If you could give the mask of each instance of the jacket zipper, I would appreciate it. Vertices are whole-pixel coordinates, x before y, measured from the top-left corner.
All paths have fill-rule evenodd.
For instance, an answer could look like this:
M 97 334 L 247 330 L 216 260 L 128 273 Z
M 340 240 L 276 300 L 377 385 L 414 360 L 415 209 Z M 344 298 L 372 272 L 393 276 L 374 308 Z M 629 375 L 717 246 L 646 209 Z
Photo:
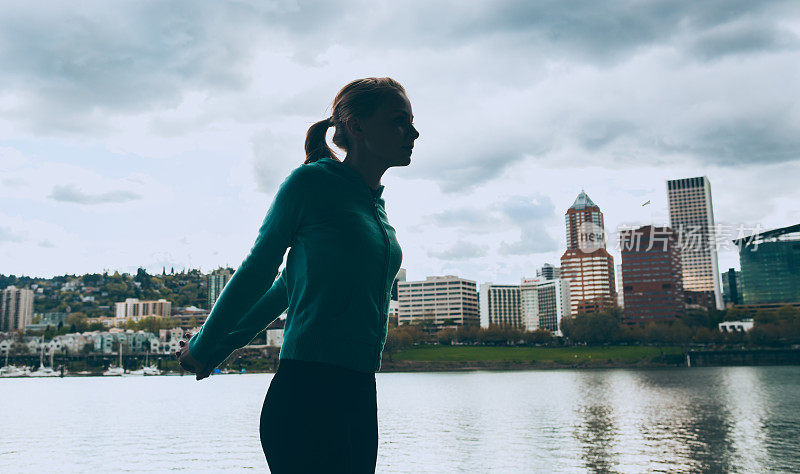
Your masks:
M 390 245 L 388 235 L 378 213 L 378 209 L 377 198 L 373 202 L 373 208 L 379 226 L 383 234 L 386 247 L 386 256 L 384 268 L 384 277 L 382 281 L 381 294 L 380 318 L 377 323 L 381 323 L 384 316 L 382 313 L 386 304 L 385 297 L 386 299 L 386 293 L 385 288 L 388 277 L 388 269 L 390 261 Z M 382 334 L 382 325 L 379 324 L 377 333 Z M 376 357 L 380 355 L 379 351 Z M 379 344 L 379 340 L 376 342 Z

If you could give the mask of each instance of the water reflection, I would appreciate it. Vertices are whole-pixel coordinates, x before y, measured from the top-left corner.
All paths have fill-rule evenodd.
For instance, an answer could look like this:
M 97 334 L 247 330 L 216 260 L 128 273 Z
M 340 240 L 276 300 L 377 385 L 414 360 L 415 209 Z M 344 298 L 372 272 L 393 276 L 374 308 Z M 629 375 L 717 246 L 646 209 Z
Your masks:
M 758 417 L 760 447 L 756 461 L 767 470 L 778 472 L 800 472 L 798 457 L 800 438 L 800 400 L 798 387 L 800 378 L 796 367 L 770 367 L 768 371 L 753 367 L 749 373 L 751 387 L 758 390 L 758 410 L 753 411 Z
M 716 368 L 710 369 L 647 371 L 617 370 L 579 373 L 576 389 L 579 397 L 575 402 L 575 420 L 572 436 L 579 445 L 582 466 L 593 472 L 724 472 L 744 470 L 750 472 L 764 471 L 775 454 L 769 452 L 768 439 L 772 438 L 765 425 L 767 396 L 762 388 L 771 386 L 770 381 L 763 380 L 764 368 Z
M 619 462 L 616 460 L 618 431 L 615 425 L 613 405 L 609 399 L 609 373 L 584 373 L 578 384 L 579 396 L 579 402 L 576 407 L 576 415 L 578 422 L 574 427 L 573 436 L 579 443 L 581 447 L 581 456 L 584 466 L 593 472 L 616 472 L 615 468 Z
M 664 472 L 723 472 L 728 471 L 730 419 L 723 394 L 720 390 L 719 371 L 703 374 L 704 369 L 698 369 L 694 372 L 658 371 L 639 372 L 628 396 L 632 408 L 625 424 L 634 429 L 632 436 L 625 439 L 623 445 L 630 455 L 628 462 L 649 471 Z
M 800 367 L 658 369 L 654 370 L 569 370 L 502 372 L 377 374 L 380 427 L 378 472 L 396 473 L 557 472 L 800 472 L 800 396 Z M 219 376 L 199 385 L 188 377 L 121 378 L 117 380 L 86 378 L 0 380 L 0 399 L 13 401 L 14 410 L 0 410 L 0 472 L 164 471 L 183 467 L 190 472 L 253 469 L 262 470 L 266 467 L 257 434 L 258 415 L 270 375 Z M 181 430 L 163 429 L 165 420 L 180 420 Z M 193 397 L 173 397 L 190 389 Z

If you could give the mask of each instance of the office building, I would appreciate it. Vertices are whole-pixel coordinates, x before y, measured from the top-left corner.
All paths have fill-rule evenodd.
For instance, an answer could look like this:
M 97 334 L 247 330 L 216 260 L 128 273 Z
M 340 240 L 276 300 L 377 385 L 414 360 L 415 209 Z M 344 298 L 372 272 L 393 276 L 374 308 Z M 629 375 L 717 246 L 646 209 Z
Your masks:
M 406 281 L 406 269 L 400 268 L 396 276 L 395 277 L 391 288 L 388 313 L 389 322 L 390 326 L 396 326 L 398 323 L 400 303 L 399 302 L 398 283 L 402 281 Z
M 396 276 L 395 277 L 391 288 L 390 301 L 398 301 L 398 282 L 406 282 L 406 269 L 400 268 Z
M 211 310 L 222 291 L 232 276 L 232 273 L 230 269 L 220 268 L 213 271 L 206 276 L 207 280 L 207 301 L 208 309 Z
M 643 226 L 636 229 L 621 231 L 619 235 L 620 240 L 622 273 L 622 291 L 625 303 L 624 320 L 628 323 L 645 323 L 672 319 L 683 313 L 685 306 L 682 279 L 680 251 L 678 244 L 678 233 L 668 227 Z
M 723 309 L 723 303 L 717 257 L 715 227 L 710 183 L 707 177 L 694 177 L 667 181 L 668 200 L 671 228 L 678 232 L 683 276 L 683 286 L 688 302 Z
M 570 312 L 573 316 L 581 312 L 592 312 L 616 305 L 616 291 L 613 258 L 606 249 L 603 213 L 600 209 L 582 190 L 565 215 L 567 248 L 561 259 L 561 278 L 570 282 Z
M 560 278 L 561 274 L 561 268 L 552 265 L 546 262 L 541 269 L 537 269 L 536 274 L 537 277 L 542 278 L 549 280 Z
M 520 289 L 519 285 L 497 285 L 490 283 L 485 283 L 480 286 L 479 297 L 480 326 L 485 328 L 491 325 L 509 325 L 518 328 L 525 327 L 521 318 L 520 303 Z
M 135 298 L 128 298 L 123 302 L 119 302 L 115 303 L 115 318 L 123 318 L 130 319 L 137 321 L 145 317 L 170 317 L 171 313 L 171 302 L 164 299 L 145 301 L 141 301 Z
M 560 325 L 564 316 L 570 314 L 570 286 L 567 281 L 560 279 L 549 280 L 540 277 L 532 279 L 523 279 L 520 286 L 520 301 L 522 317 L 525 329 L 529 331 L 540 329 L 549 331 L 557 336 L 561 336 Z
M 33 305 L 34 298 L 32 289 L 19 289 L 12 285 L 4 289 L 0 297 L 0 332 L 7 332 L 19 330 L 23 330 L 25 326 L 32 323 Z
M 800 224 L 767 231 L 734 241 L 739 247 L 739 252 L 741 271 L 741 282 L 743 304 L 748 305 L 800 302 Z
M 741 272 L 731 268 L 727 272 L 723 273 L 722 278 L 723 301 L 726 306 L 731 305 L 738 305 L 742 304 L 742 299 Z
M 475 282 L 452 275 L 427 277 L 425 281 L 414 281 L 398 282 L 399 313 L 398 318 L 399 325 L 408 324 L 419 324 L 424 327 L 433 330 L 445 327 L 453 327 L 461 325 L 476 325 L 480 323 L 478 303 L 478 294 Z
M 203 325 L 209 313 L 208 310 L 199 308 L 194 306 L 188 306 L 190 307 L 175 308 L 175 310 L 171 316 L 178 326 L 185 330 L 190 330 Z
M 25 332 L 34 331 L 43 331 L 49 328 L 57 329 L 62 327 L 67 324 L 66 322 L 69 315 L 68 313 L 56 312 L 50 312 L 40 315 L 41 317 L 38 323 L 27 324 L 25 327 Z

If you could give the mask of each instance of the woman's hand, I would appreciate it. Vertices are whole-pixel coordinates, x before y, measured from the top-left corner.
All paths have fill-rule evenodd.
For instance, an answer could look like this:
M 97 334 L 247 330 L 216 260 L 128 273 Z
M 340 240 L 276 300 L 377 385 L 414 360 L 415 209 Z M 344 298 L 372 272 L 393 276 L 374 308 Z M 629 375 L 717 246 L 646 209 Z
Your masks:
M 191 354 L 188 347 L 188 342 L 191 336 L 191 334 L 187 332 L 185 336 L 186 341 L 182 340 L 180 342 L 181 349 L 175 352 L 179 364 L 183 369 L 196 375 L 196 380 L 201 380 L 204 378 L 208 377 L 213 369 L 197 361 Z

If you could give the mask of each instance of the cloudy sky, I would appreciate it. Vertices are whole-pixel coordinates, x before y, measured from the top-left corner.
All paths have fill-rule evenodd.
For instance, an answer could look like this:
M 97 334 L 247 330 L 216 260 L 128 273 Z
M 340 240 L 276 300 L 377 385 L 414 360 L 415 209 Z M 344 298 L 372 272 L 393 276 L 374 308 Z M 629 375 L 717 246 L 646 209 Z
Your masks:
M 797 186 L 800 174 L 800 3 L 792 1 L 560 1 L 538 2 L 476 1 L 238 1 L 222 2 L 47 2 L 48 9 L 30 2 L 5 2 L 0 15 L 0 273 L 38 276 L 120 270 L 237 266 L 247 253 L 279 182 L 304 160 L 303 143 L 308 125 L 330 115 L 329 105 L 341 85 L 361 76 L 391 76 L 406 85 L 420 134 L 410 167 L 389 169 L 383 180 L 388 213 L 402 247 L 409 280 L 450 273 L 481 282 L 516 283 L 546 262 L 557 263 L 565 247 L 564 214 L 582 188 L 603 209 L 608 232 L 629 224 L 668 224 L 665 180 L 706 175 L 711 181 L 716 222 L 735 227 L 780 227 L 800 222 Z M 720 268 L 739 267 L 736 251 L 720 252 Z

